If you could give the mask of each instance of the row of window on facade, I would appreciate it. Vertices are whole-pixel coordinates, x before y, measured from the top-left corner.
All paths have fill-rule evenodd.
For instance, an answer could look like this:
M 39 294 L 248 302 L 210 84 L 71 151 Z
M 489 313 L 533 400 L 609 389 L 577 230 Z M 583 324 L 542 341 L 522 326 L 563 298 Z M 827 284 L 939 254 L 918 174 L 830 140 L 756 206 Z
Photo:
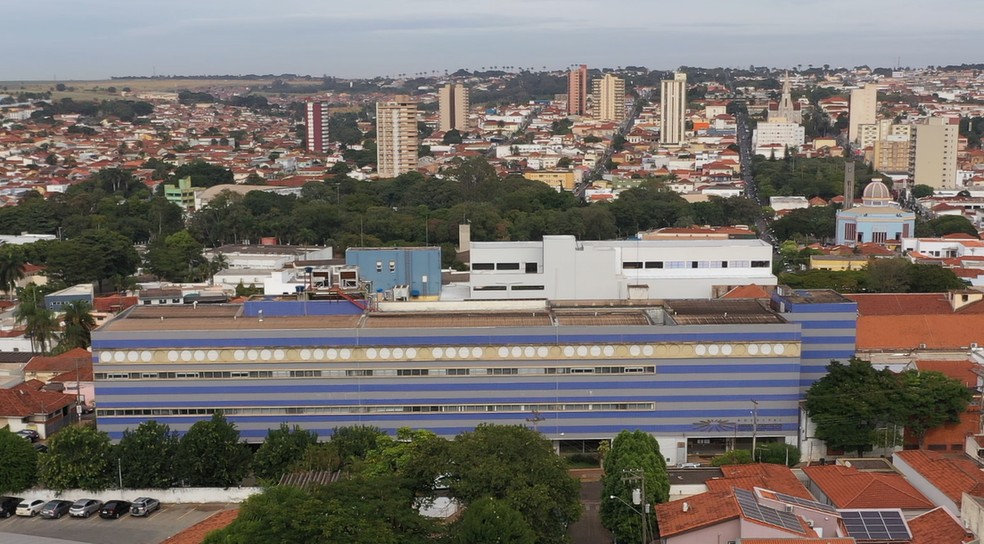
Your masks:
M 585 403 L 563 404 L 490 404 L 458 405 L 427 405 L 325 406 L 303 407 L 243 408 L 151 408 L 99 409 L 96 414 L 100 417 L 125 416 L 206 416 L 219 412 L 225 415 L 285 415 L 308 414 L 398 413 L 437 413 L 502 412 L 572 412 L 595 411 L 655 411 L 655 403 L 649 402 L 639 403 Z
M 769 261 L 761 261 L 758 260 L 754 261 L 626 261 L 622 263 L 622 269 L 704 269 L 727 268 L 769 268 L 771 265 Z
M 440 376 L 523 375 L 588 374 L 655 374 L 655 366 L 598 366 L 596 367 L 517 367 L 495 368 L 452 368 L 432 369 L 424 368 L 390 369 L 300 370 L 275 370 L 171 372 L 111 372 L 95 374 L 95 380 L 147 380 L 170 379 L 223 379 L 246 378 L 309 378 L 332 377 L 375 377 Z

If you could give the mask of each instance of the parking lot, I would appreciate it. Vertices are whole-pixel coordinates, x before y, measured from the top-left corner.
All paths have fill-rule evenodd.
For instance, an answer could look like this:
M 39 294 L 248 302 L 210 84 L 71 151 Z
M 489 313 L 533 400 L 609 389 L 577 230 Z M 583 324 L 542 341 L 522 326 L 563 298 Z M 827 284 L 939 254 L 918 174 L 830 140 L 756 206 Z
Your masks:
M 76 543 L 105 544 L 155 544 L 209 517 L 218 511 L 231 507 L 231 505 L 213 504 L 178 504 L 165 505 L 148 517 L 132 517 L 128 515 L 116 520 L 101 519 L 96 515 L 89 518 L 73 518 L 66 516 L 60 519 L 44 519 L 39 516 L 33 518 L 19 517 L 0 519 L 0 541 L 4 544 L 54 544 L 58 541 Z

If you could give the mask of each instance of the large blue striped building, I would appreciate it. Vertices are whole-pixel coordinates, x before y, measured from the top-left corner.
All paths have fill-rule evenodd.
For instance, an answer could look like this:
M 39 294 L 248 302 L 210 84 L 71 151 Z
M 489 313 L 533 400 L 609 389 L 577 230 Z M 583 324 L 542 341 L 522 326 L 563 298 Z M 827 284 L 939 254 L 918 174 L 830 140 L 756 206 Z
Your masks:
M 800 440 L 800 401 L 804 386 L 817 377 L 828 360 L 853 355 L 855 306 L 834 294 L 795 293 L 771 300 L 703 300 L 554 303 L 531 301 L 442 304 L 441 311 L 362 311 L 344 302 L 248 302 L 243 304 L 132 308 L 93 332 L 98 426 L 117 440 L 125 430 L 153 418 L 181 432 L 220 409 L 252 443 L 262 441 L 268 430 L 288 421 L 328 437 L 335 426 L 372 424 L 392 433 L 400 427 L 426 428 L 450 437 L 484 422 L 530 425 L 561 445 L 610 438 L 623 429 L 639 429 L 655 434 L 671 463 L 748 444 L 753 433 L 759 441 L 779 440 L 795 444 Z

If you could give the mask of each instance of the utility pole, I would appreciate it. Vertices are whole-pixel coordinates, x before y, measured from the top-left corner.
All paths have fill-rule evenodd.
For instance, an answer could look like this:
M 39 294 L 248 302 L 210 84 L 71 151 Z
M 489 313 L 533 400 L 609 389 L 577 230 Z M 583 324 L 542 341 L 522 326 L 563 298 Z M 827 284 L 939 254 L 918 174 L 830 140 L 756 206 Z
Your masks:
M 753 404 L 753 408 L 752 412 L 753 416 L 752 444 L 752 459 L 754 463 L 756 458 L 757 436 L 757 409 L 759 404 L 755 399 L 750 399 Z
M 642 527 L 641 533 L 642 537 L 642 544 L 649 544 L 648 535 L 648 522 L 647 517 L 649 506 L 646 494 L 645 483 L 645 472 L 641 469 L 624 469 L 622 481 L 634 484 L 639 482 L 640 500 L 638 504 L 640 507 L 639 513 L 641 517 Z M 633 486 L 633 496 L 637 488 Z

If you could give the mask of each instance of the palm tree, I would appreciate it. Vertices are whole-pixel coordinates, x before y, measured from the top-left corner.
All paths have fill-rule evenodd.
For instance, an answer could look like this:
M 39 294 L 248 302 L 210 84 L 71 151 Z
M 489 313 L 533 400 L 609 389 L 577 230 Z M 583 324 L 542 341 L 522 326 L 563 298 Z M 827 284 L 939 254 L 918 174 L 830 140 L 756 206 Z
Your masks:
M 0 254 L 0 288 L 2 288 L 11 300 L 18 281 L 24 278 L 25 272 L 25 262 L 21 252 L 13 248 L 7 247 Z
M 15 323 L 25 325 L 25 336 L 30 337 L 33 349 L 42 353 L 47 353 L 49 344 L 53 338 L 56 327 L 56 320 L 52 311 L 38 304 L 36 300 L 23 300 L 14 311 Z
M 78 347 L 87 349 L 91 344 L 91 331 L 95 326 L 95 320 L 92 314 L 92 305 L 86 300 L 74 300 L 64 306 L 64 314 L 62 318 L 64 328 L 61 340 L 58 346 L 58 352 L 64 352 Z

